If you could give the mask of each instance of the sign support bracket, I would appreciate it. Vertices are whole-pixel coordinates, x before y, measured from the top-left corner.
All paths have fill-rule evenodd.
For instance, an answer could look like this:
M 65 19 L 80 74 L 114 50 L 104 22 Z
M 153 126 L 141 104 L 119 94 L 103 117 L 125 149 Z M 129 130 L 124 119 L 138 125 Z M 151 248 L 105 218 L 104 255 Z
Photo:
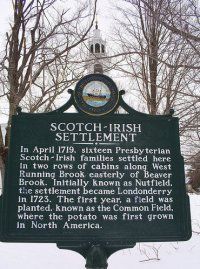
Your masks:
M 119 245 L 117 243 L 115 247 L 115 245 L 109 245 L 109 242 L 106 243 L 106 245 L 99 243 L 89 244 L 85 244 L 78 246 L 79 245 L 73 246 L 69 246 L 69 243 L 62 243 L 60 242 L 56 244 L 59 249 L 71 250 L 77 252 L 82 255 L 85 258 L 86 262 L 86 266 L 85 264 L 86 269 L 107 269 L 108 265 L 107 260 L 113 253 L 122 249 L 128 248 L 132 248 L 137 244 L 135 243 Z

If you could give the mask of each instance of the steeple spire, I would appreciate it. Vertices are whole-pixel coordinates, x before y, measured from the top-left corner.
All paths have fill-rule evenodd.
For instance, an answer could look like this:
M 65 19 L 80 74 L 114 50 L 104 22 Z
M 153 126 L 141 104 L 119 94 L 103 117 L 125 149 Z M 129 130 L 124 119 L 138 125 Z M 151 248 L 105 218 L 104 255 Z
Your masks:
M 97 16 L 96 15 L 95 26 L 93 31 L 93 35 L 90 37 L 89 42 L 89 52 L 88 59 L 89 57 L 89 62 L 87 66 L 87 70 L 89 74 L 94 73 L 104 73 L 104 71 L 108 65 L 108 61 L 105 56 L 106 56 L 106 49 L 105 47 L 106 43 L 104 39 L 102 38 L 100 29 L 99 28 Z
M 96 18 L 96 27 L 94 28 L 98 29 L 98 22 Z
M 95 29 L 98 30 L 98 13 L 96 13 L 95 17 L 96 15 L 95 25 Z M 98 11 L 97 10 L 97 12 L 98 12 Z

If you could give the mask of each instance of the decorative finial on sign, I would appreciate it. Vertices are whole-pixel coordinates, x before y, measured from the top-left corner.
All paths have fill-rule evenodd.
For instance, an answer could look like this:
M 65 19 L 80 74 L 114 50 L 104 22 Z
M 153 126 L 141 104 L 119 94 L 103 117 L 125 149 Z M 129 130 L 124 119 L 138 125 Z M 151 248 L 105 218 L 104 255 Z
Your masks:
M 73 94 L 73 90 L 72 89 L 68 89 L 68 93 L 71 94 Z
M 120 90 L 119 94 L 121 95 L 121 96 L 125 94 L 125 90 Z
M 173 108 L 170 108 L 169 113 L 170 116 L 173 116 L 174 112 L 175 112 Z
M 22 108 L 18 106 L 16 109 L 18 115 L 22 113 Z

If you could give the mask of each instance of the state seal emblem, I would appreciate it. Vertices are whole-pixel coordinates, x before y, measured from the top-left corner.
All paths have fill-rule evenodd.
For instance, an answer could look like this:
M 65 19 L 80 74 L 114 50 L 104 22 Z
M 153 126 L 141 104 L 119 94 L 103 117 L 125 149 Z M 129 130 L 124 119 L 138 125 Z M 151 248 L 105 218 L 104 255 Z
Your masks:
M 90 115 L 99 116 L 107 114 L 115 109 L 118 103 L 119 97 L 119 93 L 116 85 L 113 80 L 109 77 L 105 75 L 101 74 L 91 74 L 82 78 L 77 84 L 75 88 L 74 95 L 75 101 L 78 108 L 85 113 Z

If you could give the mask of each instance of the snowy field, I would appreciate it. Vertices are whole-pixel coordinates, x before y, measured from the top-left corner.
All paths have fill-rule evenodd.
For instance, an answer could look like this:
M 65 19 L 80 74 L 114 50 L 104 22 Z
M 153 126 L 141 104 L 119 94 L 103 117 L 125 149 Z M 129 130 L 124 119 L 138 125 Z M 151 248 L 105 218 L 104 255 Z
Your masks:
M 140 269 L 167 269 L 179 266 L 183 269 L 200 265 L 199 255 L 200 251 L 200 196 L 194 195 L 190 195 L 191 209 L 193 229 L 194 232 L 192 237 L 189 241 L 183 242 L 157 243 L 137 244 L 135 248 L 118 251 L 109 258 L 109 269 L 131 269 L 135 268 Z M 13 244 L 9 243 L 0 243 L 0 269 L 45 269 L 45 268 L 52 269 L 58 268 L 73 269 L 81 269 L 85 267 L 85 261 L 82 256 L 72 251 L 62 250 L 58 249 L 55 244 L 25 244 L 17 243 Z

